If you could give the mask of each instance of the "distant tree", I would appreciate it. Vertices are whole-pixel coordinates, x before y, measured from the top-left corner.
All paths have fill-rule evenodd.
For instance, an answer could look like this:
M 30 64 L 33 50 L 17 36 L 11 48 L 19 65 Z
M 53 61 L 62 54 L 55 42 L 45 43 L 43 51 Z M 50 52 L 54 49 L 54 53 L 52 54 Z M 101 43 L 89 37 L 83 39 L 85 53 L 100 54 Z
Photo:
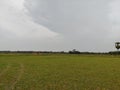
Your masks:
M 120 42 L 116 42 L 115 45 L 116 49 L 119 50 L 120 48 Z
M 73 51 L 69 51 L 70 54 L 80 54 L 80 52 L 75 49 L 71 50 Z

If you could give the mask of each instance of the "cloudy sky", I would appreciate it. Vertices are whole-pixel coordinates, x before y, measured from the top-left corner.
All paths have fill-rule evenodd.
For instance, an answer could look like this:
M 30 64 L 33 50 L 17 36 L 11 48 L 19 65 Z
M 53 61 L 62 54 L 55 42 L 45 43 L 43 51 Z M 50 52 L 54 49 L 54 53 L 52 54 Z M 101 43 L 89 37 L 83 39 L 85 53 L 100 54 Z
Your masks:
M 53 50 L 58 51 L 58 50 L 62 51 L 63 50 L 67 51 L 72 49 L 76 49 L 80 51 L 88 51 L 103 52 L 115 50 L 114 45 L 115 41 L 120 41 L 120 0 L 0 0 L 0 50 Z

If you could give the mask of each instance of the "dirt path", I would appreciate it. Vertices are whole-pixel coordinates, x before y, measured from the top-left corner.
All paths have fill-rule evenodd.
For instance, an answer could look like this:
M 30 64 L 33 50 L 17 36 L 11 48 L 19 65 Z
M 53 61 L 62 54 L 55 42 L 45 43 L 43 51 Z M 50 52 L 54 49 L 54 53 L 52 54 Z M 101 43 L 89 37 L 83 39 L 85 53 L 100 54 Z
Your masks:
M 7 66 L 0 74 L 0 78 L 3 74 L 4 76 L 4 72 L 5 73 L 9 70 L 10 66 L 11 65 L 7 65 Z
M 24 72 L 24 65 L 22 64 L 20 64 L 20 67 L 19 74 L 16 80 L 12 83 L 11 88 L 11 90 L 14 90 L 15 86 L 18 81 L 20 81 L 21 78 Z

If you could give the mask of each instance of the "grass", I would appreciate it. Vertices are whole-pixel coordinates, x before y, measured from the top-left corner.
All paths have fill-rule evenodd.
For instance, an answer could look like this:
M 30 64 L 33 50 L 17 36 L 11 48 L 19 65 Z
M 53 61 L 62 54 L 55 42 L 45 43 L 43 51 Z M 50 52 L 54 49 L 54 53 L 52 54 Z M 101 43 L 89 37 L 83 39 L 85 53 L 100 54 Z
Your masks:
M 120 90 L 120 56 L 99 55 L 65 55 L 59 54 L 31 55 L 16 55 L 12 54 L 14 55 L 0 55 L 0 90 Z

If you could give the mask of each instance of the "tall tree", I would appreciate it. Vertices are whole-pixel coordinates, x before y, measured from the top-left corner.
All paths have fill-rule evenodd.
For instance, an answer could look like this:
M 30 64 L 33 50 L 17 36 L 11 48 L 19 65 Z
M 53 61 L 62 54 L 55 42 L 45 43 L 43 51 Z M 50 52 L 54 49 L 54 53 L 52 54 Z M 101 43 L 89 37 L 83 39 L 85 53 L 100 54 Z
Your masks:
M 115 45 L 116 49 L 119 50 L 120 48 L 120 42 L 116 42 Z

